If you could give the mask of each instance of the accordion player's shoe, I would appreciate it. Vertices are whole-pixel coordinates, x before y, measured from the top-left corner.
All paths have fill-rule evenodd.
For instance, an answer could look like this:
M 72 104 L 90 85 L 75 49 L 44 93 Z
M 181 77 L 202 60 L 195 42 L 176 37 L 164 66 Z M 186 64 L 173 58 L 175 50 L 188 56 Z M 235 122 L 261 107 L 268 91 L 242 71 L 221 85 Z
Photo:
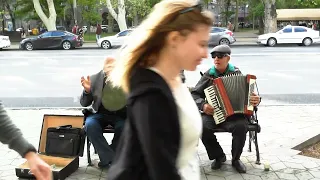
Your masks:
M 211 169 L 212 169 L 216 170 L 221 168 L 222 163 L 226 161 L 226 156 L 225 155 L 222 157 L 218 158 L 213 161 L 211 165 Z
M 240 173 L 246 173 L 246 166 L 239 160 L 233 160 L 232 162 L 232 166 Z

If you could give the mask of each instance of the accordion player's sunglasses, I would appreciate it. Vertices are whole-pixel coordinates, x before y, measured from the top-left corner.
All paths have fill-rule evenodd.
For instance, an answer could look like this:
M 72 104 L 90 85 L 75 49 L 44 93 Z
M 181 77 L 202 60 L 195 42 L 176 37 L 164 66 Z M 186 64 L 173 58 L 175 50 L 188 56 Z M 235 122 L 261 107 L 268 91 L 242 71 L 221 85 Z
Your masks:
M 226 54 L 218 53 L 213 53 L 212 56 L 212 58 L 216 58 L 216 57 L 220 59 L 226 57 L 230 55 Z

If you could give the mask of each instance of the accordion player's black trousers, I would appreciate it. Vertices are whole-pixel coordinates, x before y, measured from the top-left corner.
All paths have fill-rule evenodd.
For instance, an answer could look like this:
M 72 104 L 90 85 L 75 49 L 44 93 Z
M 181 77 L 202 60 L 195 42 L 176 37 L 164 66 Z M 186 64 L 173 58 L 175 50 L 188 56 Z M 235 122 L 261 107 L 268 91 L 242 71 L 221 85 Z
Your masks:
M 215 128 L 221 128 L 231 133 L 233 138 L 232 141 L 232 148 L 231 152 L 232 156 L 232 160 L 239 160 L 243 150 L 243 148 L 245 144 L 246 138 L 246 134 L 248 130 L 248 122 L 247 118 L 243 115 L 235 115 L 230 117 L 224 122 L 218 125 L 216 125 L 214 120 L 212 116 L 209 116 L 204 114 L 202 115 L 203 125 L 203 130 L 201 139 L 205 147 L 210 160 L 211 160 L 225 156 L 222 148 L 217 140 L 213 130 Z

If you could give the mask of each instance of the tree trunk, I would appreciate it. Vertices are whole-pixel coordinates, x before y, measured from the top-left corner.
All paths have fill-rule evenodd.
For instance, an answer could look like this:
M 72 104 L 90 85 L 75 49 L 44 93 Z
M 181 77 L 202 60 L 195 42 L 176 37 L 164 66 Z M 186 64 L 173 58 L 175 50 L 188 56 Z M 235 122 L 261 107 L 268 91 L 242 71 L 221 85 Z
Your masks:
M 107 7 L 109 12 L 112 16 L 117 22 L 119 26 L 121 32 L 122 31 L 127 29 L 126 16 L 125 5 L 124 0 L 118 0 L 118 15 L 113 8 L 110 0 L 106 0 L 107 4 Z
M 234 31 L 237 32 L 238 30 L 239 23 L 238 22 L 239 7 L 239 0 L 236 0 L 236 7 L 235 14 L 234 27 Z
M 258 20 L 259 22 L 258 21 L 259 25 L 259 34 L 264 34 L 264 22 L 263 21 L 264 17 L 262 16 L 260 16 Z
M 6 7 L 8 11 L 12 21 L 12 25 L 14 32 L 16 30 L 15 19 L 15 17 L 14 12 L 10 6 L 10 5 L 8 1 L 4 1 Z
M 225 8 L 225 24 L 227 27 L 229 19 L 230 15 L 229 8 L 231 4 L 231 0 L 227 0 L 224 5 L 226 6 L 224 6 Z
M 39 0 L 33 0 L 35 10 L 42 21 L 45 25 L 47 27 L 48 31 L 51 31 L 56 30 L 56 13 L 54 4 L 53 0 L 47 0 L 48 7 L 49 11 L 49 17 L 47 17 L 43 11 L 41 6 Z
M 117 21 L 121 32 L 122 31 L 127 29 L 126 17 L 126 13 L 124 0 L 118 0 L 118 21 Z
M 113 33 L 113 29 L 114 23 L 113 24 L 114 20 L 110 13 L 108 13 L 108 18 L 107 16 L 108 22 L 108 33 Z
M 277 18 L 275 0 L 264 0 L 265 11 L 264 28 L 264 33 L 273 33 L 277 31 Z
M 139 17 L 136 10 L 134 12 L 134 19 L 133 26 L 136 27 L 138 26 L 139 22 Z

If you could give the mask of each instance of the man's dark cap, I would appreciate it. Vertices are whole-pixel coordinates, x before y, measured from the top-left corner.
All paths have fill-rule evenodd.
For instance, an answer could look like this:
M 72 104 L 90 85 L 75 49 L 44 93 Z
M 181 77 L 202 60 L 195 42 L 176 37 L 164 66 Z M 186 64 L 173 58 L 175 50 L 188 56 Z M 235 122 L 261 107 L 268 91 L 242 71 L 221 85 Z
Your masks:
M 213 55 L 215 53 L 227 54 L 230 55 L 231 53 L 231 48 L 227 45 L 219 45 L 215 47 L 214 47 L 211 52 L 210 54 Z

